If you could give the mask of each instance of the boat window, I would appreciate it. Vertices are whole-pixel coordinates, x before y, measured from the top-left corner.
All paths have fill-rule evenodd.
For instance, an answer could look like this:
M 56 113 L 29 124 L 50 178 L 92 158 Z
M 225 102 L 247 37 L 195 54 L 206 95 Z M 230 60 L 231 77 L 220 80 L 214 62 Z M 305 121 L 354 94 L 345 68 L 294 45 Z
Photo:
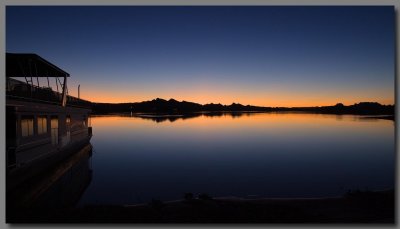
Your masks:
M 37 118 L 38 130 L 38 134 L 42 134 L 47 133 L 47 117 L 45 116 L 38 116 Z
M 21 119 L 21 131 L 22 137 L 33 136 L 34 133 L 33 128 L 33 116 L 22 116 Z
M 58 117 L 54 116 L 52 117 L 51 118 L 51 128 L 53 129 L 54 128 L 58 128 Z

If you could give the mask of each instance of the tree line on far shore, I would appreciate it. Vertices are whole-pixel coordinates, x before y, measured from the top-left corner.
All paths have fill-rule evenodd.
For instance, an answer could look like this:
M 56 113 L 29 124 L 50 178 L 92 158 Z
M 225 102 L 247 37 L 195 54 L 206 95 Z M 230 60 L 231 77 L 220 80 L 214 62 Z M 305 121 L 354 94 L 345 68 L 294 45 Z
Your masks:
M 158 98 L 150 101 L 131 103 L 91 103 L 93 114 L 127 113 L 133 112 L 136 113 L 152 113 L 175 114 L 182 114 L 196 112 L 260 112 L 283 111 L 298 111 L 322 113 L 341 114 L 371 114 L 394 115 L 394 105 L 383 105 L 376 102 L 362 102 L 347 106 L 346 106 L 341 103 L 331 106 L 305 107 L 265 107 L 248 105 L 244 105 L 236 103 L 232 103 L 231 105 L 213 104 L 213 103 L 204 105 L 192 102 L 182 101 L 180 102 L 174 99 L 166 100 Z

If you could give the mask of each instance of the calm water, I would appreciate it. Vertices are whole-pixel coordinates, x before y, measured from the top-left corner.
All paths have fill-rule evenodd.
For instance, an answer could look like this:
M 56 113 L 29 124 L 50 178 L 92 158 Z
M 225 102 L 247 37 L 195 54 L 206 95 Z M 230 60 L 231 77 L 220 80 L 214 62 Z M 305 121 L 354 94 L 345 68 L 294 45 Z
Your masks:
M 177 117 L 166 119 L 150 117 L 92 117 L 93 135 L 91 142 L 94 150 L 91 161 L 93 172 L 92 181 L 82 197 L 79 205 L 92 204 L 131 204 L 149 202 L 152 198 L 164 200 L 182 199 L 184 192 L 200 193 L 204 192 L 216 197 L 220 196 L 257 197 L 317 197 L 343 195 L 348 189 L 377 190 L 394 188 L 395 148 L 394 121 L 379 119 L 367 119 L 351 115 L 340 116 L 334 115 L 283 113 L 262 113 L 237 116 L 230 115 L 189 117 L 184 119 Z

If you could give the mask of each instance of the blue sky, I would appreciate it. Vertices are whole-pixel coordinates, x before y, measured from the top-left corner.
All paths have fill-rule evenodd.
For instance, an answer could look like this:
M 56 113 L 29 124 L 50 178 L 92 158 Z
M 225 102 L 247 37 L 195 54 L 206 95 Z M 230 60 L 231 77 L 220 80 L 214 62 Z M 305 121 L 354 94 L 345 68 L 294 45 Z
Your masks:
M 228 104 L 234 102 L 267 106 L 329 105 L 338 102 L 348 104 L 364 101 L 376 101 L 386 104 L 394 104 L 394 43 L 394 8 L 387 6 L 347 6 L 343 7 L 335 6 L 282 6 L 231 7 L 227 6 L 193 7 L 88 6 L 6 6 L 6 52 L 36 53 L 70 73 L 69 93 L 76 96 L 77 85 L 81 84 L 81 97 L 98 102 L 132 102 L 153 99 L 159 97 L 167 99 L 172 98 L 202 103 L 217 102 Z

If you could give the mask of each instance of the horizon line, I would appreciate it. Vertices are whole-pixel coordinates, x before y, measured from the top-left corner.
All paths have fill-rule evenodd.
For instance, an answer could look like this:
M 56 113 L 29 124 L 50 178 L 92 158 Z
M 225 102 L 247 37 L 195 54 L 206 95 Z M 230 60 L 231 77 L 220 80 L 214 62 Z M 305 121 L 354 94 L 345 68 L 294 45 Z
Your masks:
M 306 106 L 264 106 L 248 104 L 243 104 L 235 102 L 230 103 L 232 104 L 213 103 L 215 102 L 208 103 L 202 104 L 204 103 L 199 103 L 186 100 L 178 100 L 173 98 L 167 99 L 156 97 L 158 98 L 153 99 L 140 101 L 134 102 L 94 102 L 90 101 L 91 103 L 95 103 L 116 104 L 123 104 L 149 102 L 159 99 L 159 100 L 163 100 L 167 101 L 174 100 L 178 102 L 186 102 L 198 104 L 203 106 L 208 105 L 212 105 L 210 104 L 216 105 L 229 106 L 235 104 L 245 106 L 263 107 L 268 108 L 300 108 L 315 107 L 319 107 L 334 106 L 338 104 L 342 104 L 345 106 L 349 106 L 361 103 L 377 103 L 384 106 L 395 106 L 395 103 L 391 104 L 383 104 L 376 101 L 362 101 L 347 105 L 342 102 L 337 102 L 336 104 L 326 105 Z

